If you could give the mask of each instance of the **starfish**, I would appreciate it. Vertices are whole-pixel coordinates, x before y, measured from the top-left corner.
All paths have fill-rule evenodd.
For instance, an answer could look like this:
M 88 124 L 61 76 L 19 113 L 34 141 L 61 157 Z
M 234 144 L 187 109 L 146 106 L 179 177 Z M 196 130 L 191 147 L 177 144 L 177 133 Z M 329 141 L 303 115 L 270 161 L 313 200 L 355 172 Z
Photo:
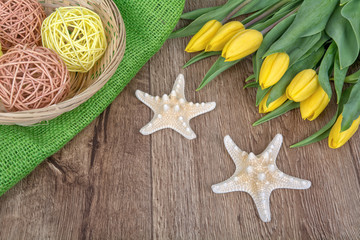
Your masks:
M 287 175 L 278 169 L 275 161 L 282 144 L 283 138 L 281 134 L 277 134 L 275 137 L 265 150 L 265 151 L 257 156 L 252 152 L 248 154 L 244 151 L 240 150 L 229 136 L 224 137 L 224 143 L 227 150 L 236 165 L 235 173 L 228 179 L 218 184 L 213 185 L 212 188 L 213 192 L 218 193 L 226 193 L 236 191 L 241 191 L 249 193 L 253 199 L 257 208 L 260 217 L 262 221 L 267 222 L 271 221 L 270 204 L 269 205 L 270 195 L 273 190 L 281 188 L 296 189 L 308 189 L 311 185 L 310 181 L 301 179 Z
M 169 96 L 165 94 L 160 98 L 159 96 L 152 96 L 139 90 L 136 91 L 136 97 L 142 102 L 154 111 L 154 116 L 152 120 L 139 131 L 144 135 L 148 135 L 165 128 L 170 128 L 181 134 L 188 139 L 192 139 L 196 138 L 196 135 L 190 127 L 189 122 L 191 119 L 197 116 L 208 112 L 214 109 L 216 105 L 216 102 L 203 103 L 199 103 L 187 102 L 184 93 L 185 81 L 183 75 L 179 74 L 175 82 L 172 90 Z

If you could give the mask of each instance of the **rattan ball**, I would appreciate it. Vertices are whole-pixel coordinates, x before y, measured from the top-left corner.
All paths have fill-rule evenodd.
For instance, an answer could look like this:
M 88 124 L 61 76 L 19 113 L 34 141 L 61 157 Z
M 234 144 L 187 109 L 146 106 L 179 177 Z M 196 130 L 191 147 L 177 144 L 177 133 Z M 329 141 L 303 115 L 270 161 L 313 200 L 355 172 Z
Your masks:
M 2 45 L 2 49 L 5 51 L 18 44 L 22 44 L 23 45 L 27 44 L 32 45 L 32 44 L 41 45 L 41 26 L 43 21 L 46 17 L 44 10 L 40 3 L 36 0 L 0 0 L 0 41 Z
M 88 9 L 81 7 L 60 7 L 45 19 L 42 25 L 41 33 L 43 46 L 52 49 L 60 55 L 71 72 L 87 72 L 94 66 L 95 62 L 101 58 L 105 51 L 107 46 L 106 38 L 101 19 L 96 13 Z
M 0 99 L 7 111 L 11 112 L 36 109 L 52 105 L 64 100 L 70 90 L 70 75 L 65 64 L 57 54 L 51 50 L 40 46 L 27 46 L 17 45 L 0 58 Z

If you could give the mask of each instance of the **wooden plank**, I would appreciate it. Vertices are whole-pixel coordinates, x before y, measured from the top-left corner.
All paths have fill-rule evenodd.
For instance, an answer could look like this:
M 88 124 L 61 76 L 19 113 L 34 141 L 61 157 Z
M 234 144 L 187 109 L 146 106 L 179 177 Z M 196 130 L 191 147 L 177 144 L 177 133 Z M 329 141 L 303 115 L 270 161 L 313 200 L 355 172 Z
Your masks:
M 254 105 L 255 89 L 242 89 L 246 77 L 252 73 L 251 60 L 247 59 L 221 75 L 199 92 L 195 91 L 201 80 L 216 58 L 206 59 L 184 70 L 180 67 L 194 55 L 183 52 L 189 38 L 169 40 L 140 72 L 106 111 L 60 151 L 38 167 L 35 171 L 0 198 L 0 239 L 208 239 L 357 239 L 360 235 L 360 193 L 360 170 L 359 153 L 360 135 L 359 131 L 350 142 L 338 150 L 328 149 L 326 141 L 301 148 L 289 149 L 290 145 L 306 137 L 322 127 L 331 118 L 335 108 L 335 103 L 314 122 L 302 121 L 298 109 L 275 120 L 253 128 L 250 124 L 261 117 Z M 233 172 L 235 168 L 223 144 L 224 135 L 229 134 L 241 149 L 260 153 L 277 133 L 283 133 L 285 141 L 277 160 L 278 167 L 285 173 L 312 181 L 313 185 L 309 190 L 275 190 L 271 197 L 272 222 L 264 223 L 259 219 L 251 197 L 245 193 L 238 192 L 216 195 L 211 190 L 211 185 L 227 179 Z M 160 131 L 149 136 L 141 136 L 137 131 L 152 118 L 151 110 L 135 98 L 134 91 L 140 89 L 154 95 L 168 94 L 178 73 L 185 73 L 187 99 L 194 102 L 217 101 L 217 108 L 211 112 L 193 119 L 190 124 L 199 138 L 190 141 L 170 129 Z M 190 1 L 186 1 L 186 11 L 221 4 L 227 0 L 209 1 Z
M 136 239 L 144 239 L 151 236 L 151 206 L 150 141 L 137 133 L 143 122 L 143 118 L 148 119 L 150 112 L 134 96 L 135 89 L 140 88 L 148 91 L 149 67 L 148 63 L 126 88 L 123 92 L 102 115 L 85 129 L 61 150 L 38 167 L 35 171 L 0 198 L 0 239 Z

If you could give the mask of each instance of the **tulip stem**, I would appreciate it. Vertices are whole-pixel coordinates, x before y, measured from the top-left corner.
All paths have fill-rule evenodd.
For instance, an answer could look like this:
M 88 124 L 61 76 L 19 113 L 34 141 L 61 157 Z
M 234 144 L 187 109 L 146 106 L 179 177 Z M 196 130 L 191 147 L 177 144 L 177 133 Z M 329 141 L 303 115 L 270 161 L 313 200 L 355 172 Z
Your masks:
M 243 2 L 232 11 L 220 22 L 223 24 L 225 23 L 242 8 L 250 2 L 253 0 L 246 0 Z
M 268 27 L 261 31 L 262 34 L 264 35 L 268 32 L 278 24 L 282 21 L 296 12 L 297 12 L 300 7 L 298 7 L 292 11 L 277 21 Z
M 286 3 L 290 1 L 288 0 L 284 0 L 279 2 L 263 13 L 249 22 L 244 25 L 245 27 L 246 28 L 247 28 L 256 23 L 264 18 L 268 16 L 276 10 L 282 6 Z

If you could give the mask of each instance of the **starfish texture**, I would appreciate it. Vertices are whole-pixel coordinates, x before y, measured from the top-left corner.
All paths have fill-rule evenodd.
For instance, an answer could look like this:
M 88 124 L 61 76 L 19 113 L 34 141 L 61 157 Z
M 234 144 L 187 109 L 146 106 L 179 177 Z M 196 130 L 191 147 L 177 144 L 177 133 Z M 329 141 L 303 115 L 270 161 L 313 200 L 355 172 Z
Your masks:
M 170 128 L 181 134 L 188 139 L 192 139 L 196 138 L 196 135 L 190 127 L 189 122 L 191 119 L 197 116 L 208 112 L 214 109 L 216 105 L 216 102 L 204 103 L 199 103 L 187 102 L 184 93 L 185 82 L 183 74 L 179 74 L 176 80 L 170 95 L 165 94 L 161 97 L 157 96 L 154 97 L 139 90 L 136 91 L 136 97 L 142 102 L 154 111 L 154 116 L 152 120 L 139 131 L 144 135 L 148 135 L 165 128 Z
M 249 193 L 253 199 L 257 208 L 260 217 L 262 221 L 267 222 L 271 221 L 270 204 L 270 195 L 273 190 L 281 188 L 296 189 L 308 189 L 311 185 L 310 181 L 301 179 L 287 175 L 278 169 L 275 161 L 282 144 L 283 138 L 281 134 L 277 134 L 275 137 L 265 150 L 265 151 L 257 156 L 252 152 L 248 154 L 244 151 L 240 150 L 229 136 L 224 137 L 224 143 L 227 150 L 236 165 L 235 173 L 227 180 L 218 184 L 213 185 L 212 188 L 213 192 L 218 193 L 224 193 L 236 191 L 241 191 Z

